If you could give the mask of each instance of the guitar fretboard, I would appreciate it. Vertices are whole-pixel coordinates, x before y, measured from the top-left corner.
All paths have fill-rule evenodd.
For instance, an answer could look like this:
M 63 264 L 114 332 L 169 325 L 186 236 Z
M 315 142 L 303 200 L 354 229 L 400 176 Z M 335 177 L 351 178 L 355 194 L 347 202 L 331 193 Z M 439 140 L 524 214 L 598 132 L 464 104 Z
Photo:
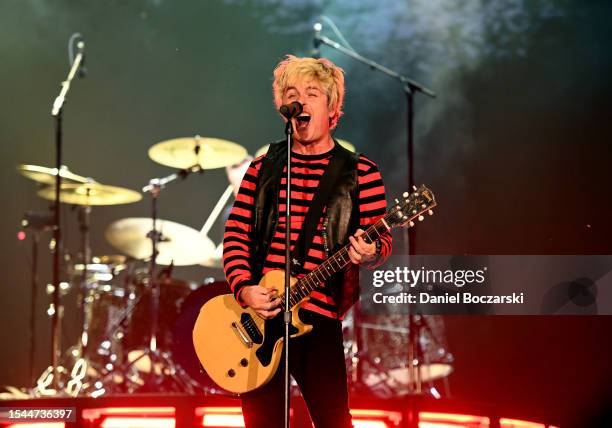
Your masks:
M 300 279 L 292 289 L 289 296 L 290 306 L 292 308 L 311 293 L 315 289 L 323 286 L 326 280 L 346 266 L 350 261 L 349 252 L 350 244 L 347 244 L 334 254 L 305 276 Z M 384 233 L 389 230 L 384 216 L 367 229 L 362 236 L 366 243 L 372 243 Z

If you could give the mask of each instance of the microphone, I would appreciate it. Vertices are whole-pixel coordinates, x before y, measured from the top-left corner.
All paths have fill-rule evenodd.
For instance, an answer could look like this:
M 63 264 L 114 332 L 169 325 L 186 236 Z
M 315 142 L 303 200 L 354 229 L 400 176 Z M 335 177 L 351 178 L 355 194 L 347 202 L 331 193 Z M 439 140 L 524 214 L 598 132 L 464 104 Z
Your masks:
M 279 108 L 279 112 L 288 120 L 289 120 L 298 116 L 302 113 L 303 107 L 301 103 L 297 101 L 295 101 L 288 104 L 283 105 Z
M 319 48 L 321 44 L 320 33 L 322 29 L 322 24 L 318 22 L 316 22 L 313 26 L 314 33 L 313 40 L 313 49 L 311 53 L 311 57 L 318 59 L 320 58 L 320 50 Z

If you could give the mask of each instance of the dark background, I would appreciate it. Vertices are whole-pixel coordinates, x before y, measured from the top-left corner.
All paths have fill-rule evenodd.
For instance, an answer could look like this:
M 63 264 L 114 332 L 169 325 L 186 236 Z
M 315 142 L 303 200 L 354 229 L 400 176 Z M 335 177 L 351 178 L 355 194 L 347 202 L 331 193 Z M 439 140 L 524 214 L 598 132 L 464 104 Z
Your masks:
M 0 145 L 0 172 L 4 198 L 0 227 L 2 283 L 0 294 L 1 383 L 27 386 L 30 238 L 20 243 L 14 238 L 25 210 L 45 210 L 49 204 L 35 196 L 35 185 L 15 172 L 18 163 L 52 166 L 55 160 L 51 105 L 68 70 L 66 43 L 72 32 L 81 31 L 86 38 L 88 78 L 74 82 L 65 109 L 64 161 L 75 173 L 90 176 L 103 183 L 139 189 L 152 178 L 171 171 L 147 158 L 148 147 L 164 139 L 197 134 L 237 141 L 251 152 L 282 135 L 282 127 L 271 100 L 271 71 L 284 54 L 309 55 L 313 23 L 321 13 L 331 18 L 358 52 L 424 83 L 439 93 L 435 101 L 417 94 L 415 178 L 434 189 L 440 206 L 435 215 L 419 226 L 416 252 L 426 254 L 611 254 L 610 148 L 612 7 L 608 1 L 546 0 L 531 2 L 424 0 L 394 1 L 185 0 L 81 1 L 3 0 L 0 4 Z M 499 403 L 521 414 L 544 412 L 556 415 L 563 424 L 581 426 L 604 410 L 610 395 L 612 345 L 610 317 L 446 317 L 447 340 L 457 362 L 449 381 L 453 398 Z M 345 69 L 347 82 L 346 113 L 335 135 L 350 141 L 380 164 L 389 199 L 406 190 L 405 103 L 400 84 L 323 46 L 322 53 Z M 212 170 L 169 188 L 161 197 L 161 217 L 199 229 L 228 183 L 223 170 Z M 135 204 L 93 209 L 92 242 L 94 255 L 117 253 L 104 239 L 104 228 L 122 217 L 148 215 L 147 199 Z M 42 236 L 36 370 L 41 372 L 49 361 L 49 325 L 44 284 L 49 281 L 51 256 L 43 250 L 50 236 Z M 223 278 L 220 270 L 193 267 L 174 269 L 177 277 L 201 282 L 206 277 Z M 67 249 L 75 254 L 79 247 L 75 213 L 66 207 Z M 70 317 L 63 343 L 73 343 L 77 329 Z M 219 243 L 221 227 L 214 227 L 211 238 Z M 337 40 L 327 21 L 323 33 Z

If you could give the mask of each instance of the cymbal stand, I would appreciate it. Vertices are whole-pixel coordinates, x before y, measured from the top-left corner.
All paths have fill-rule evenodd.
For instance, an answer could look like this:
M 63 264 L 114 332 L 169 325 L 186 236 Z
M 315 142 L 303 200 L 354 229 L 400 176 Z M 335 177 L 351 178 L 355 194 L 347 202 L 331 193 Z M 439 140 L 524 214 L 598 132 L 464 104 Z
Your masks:
M 78 212 L 79 226 L 81 234 L 81 258 L 83 266 L 80 286 L 79 303 L 81 311 L 82 332 L 79 345 L 79 353 L 82 358 L 87 352 L 89 329 L 89 320 L 87 308 L 92 304 L 87 298 L 88 280 L 88 267 L 91 258 L 90 235 L 89 231 L 90 229 L 89 223 L 91 211 L 91 206 L 87 205 L 78 207 Z M 89 189 L 86 190 L 89 194 Z
M 164 364 L 169 370 L 170 380 L 187 390 L 187 392 L 193 393 L 193 384 L 183 371 L 171 360 L 168 353 L 161 352 L 157 345 L 160 299 L 160 284 L 156 276 L 156 262 L 158 253 L 157 246 L 164 238 L 157 228 L 158 208 L 158 199 L 165 185 L 178 179 L 184 179 L 191 173 L 195 172 L 202 173 L 203 169 L 199 163 L 188 168 L 180 170 L 163 178 L 155 178 L 150 180 L 149 184 L 142 189 L 143 192 L 151 194 L 151 209 L 152 229 L 147 235 L 151 242 L 152 253 L 151 253 L 148 276 L 151 293 L 151 304 L 152 320 L 151 325 L 149 347 L 144 350 L 143 354 L 129 364 L 126 368 L 128 369 L 145 356 L 149 356 L 151 364 L 150 385 L 159 386 L 163 383 L 165 374 L 163 369 L 158 375 L 157 370 L 158 364 Z M 196 157 L 199 151 L 199 146 L 195 146 Z
M 21 225 L 24 235 L 21 239 L 25 239 L 25 229 L 30 229 L 33 233 L 32 237 L 31 270 L 31 287 L 30 310 L 30 329 L 29 378 L 34 386 L 36 379 L 34 375 L 35 341 L 36 335 L 36 318 L 35 313 L 38 289 L 38 252 L 40 237 L 40 233 L 53 230 L 54 219 L 52 214 L 29 211 L 24 214 L 21 221 Z

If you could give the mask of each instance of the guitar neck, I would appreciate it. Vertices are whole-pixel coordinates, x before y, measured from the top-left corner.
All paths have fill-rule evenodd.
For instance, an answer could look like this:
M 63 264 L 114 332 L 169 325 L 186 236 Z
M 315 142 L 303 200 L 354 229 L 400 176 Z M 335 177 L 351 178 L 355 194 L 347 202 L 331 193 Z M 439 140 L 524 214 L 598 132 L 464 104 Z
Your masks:
M 290 301 L 290 307 L 294 306 L 316 289 L 323 286 L 326 280 L 336 273 L 344 268 L 350 261 L 349 252 L 350 244 L 347 244 L 338 251 L 328 258 L 320 265 L 298 281 L 292 289 L 289 297 Z M 366 243 L 372 243 L 390 229 L 385 221 L 383 217 L 367 229 L 362 236 Z

